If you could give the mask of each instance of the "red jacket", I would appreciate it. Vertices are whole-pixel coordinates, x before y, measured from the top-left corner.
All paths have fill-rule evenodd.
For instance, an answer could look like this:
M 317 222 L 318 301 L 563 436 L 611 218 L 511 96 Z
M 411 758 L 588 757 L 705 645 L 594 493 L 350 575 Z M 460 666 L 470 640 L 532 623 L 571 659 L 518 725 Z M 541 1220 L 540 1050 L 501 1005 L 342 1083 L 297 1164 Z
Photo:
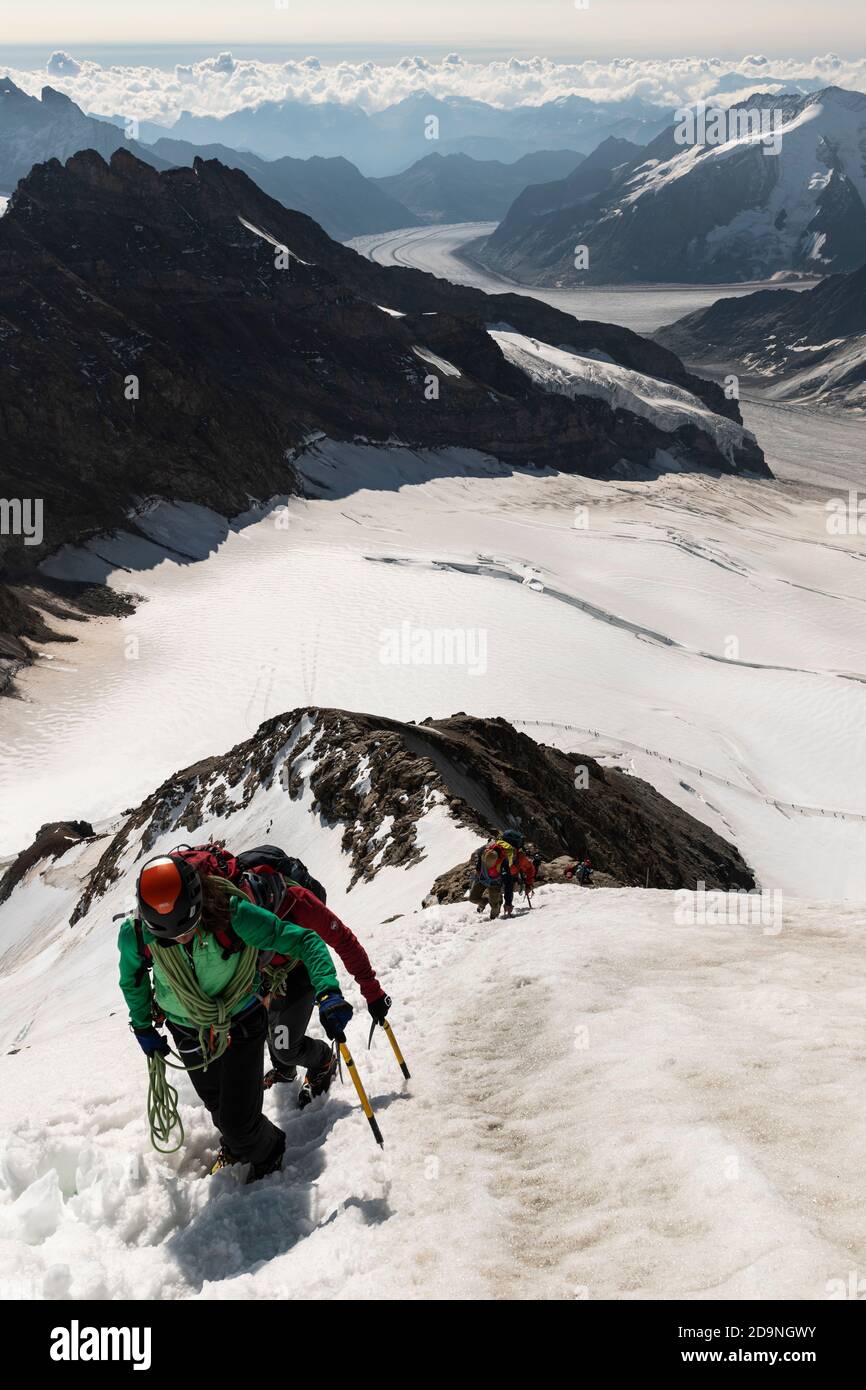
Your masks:
M 384 996 L 385 992 L 377 979 L 366 951 L 350 929 L 325 905 L 311 892 L 299 886 L 289 885 L 280 908 L 280 916 L 300 927 L 312 930 L 338 955 L 361 989 L 365 1002 L 370 1003 Z
M 535 881 L 536 871 L 532 862 L 519 848 L 508 846 L 506 841 L 493 840 L 481 852 L 476 877 L 483 882 L 495 882 L 501 879 L 507 869 L 512 877 L 516 877 L 522 872 L 525 876 L 527 887 L 531 889 Z M 509 861 L 508 849 L 512 848 L 512 856 Z

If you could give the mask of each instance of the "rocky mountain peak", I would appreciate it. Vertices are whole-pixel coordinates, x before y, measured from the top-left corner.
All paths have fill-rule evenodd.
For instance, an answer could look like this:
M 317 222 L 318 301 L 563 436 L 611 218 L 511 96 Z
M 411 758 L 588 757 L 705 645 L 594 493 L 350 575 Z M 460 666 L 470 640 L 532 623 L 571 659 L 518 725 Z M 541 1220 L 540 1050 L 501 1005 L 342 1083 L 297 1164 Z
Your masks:
M 472 846 L 514 824 L 546 859 L 590 854 L 597 868 L 619 884 L 642 886 L 649 870 L 654 887 L 692 887 L 699 879 L 716 888 L 753 887 L 754 877 L 734 846 L 669 802 L 646 783 L 588 758 L 540 744 L 501 718 L 479 718 L 462 713 L 417 724 L 353 711 L 307 706 L 266 721 L 253 737 L 230 750 L 175 773 L 125 817 L 108 840 L 73 913 L 73 922 L 83 917 L 122 875 L 132 873 L 138 860 L 182 842 L 199 843 L 211 838 L 247 848 L 250 835 L 275 841 L 292 853 L 309 840 L 311 826 L 319 825 L 339 842 L 349 889 L 388 871 L 424 864 L 427 887 L 453 867 L 454 845 L 463 842 L 467 862 Z

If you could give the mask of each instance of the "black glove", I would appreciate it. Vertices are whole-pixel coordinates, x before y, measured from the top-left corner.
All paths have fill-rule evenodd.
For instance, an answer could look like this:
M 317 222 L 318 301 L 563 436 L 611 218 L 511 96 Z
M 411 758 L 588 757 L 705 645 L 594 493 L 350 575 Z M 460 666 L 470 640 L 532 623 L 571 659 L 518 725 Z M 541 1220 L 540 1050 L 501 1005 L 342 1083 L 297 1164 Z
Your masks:
M 375 1024 L 382 1025 L 392 1004 L 392 1000 L 388 995 L 383 993 L 380 997 L 368 1003 L 368 1011 Z
M 319 996 L 317 1000 L 319 1011 L 319 1018 L 326 1035 L 332 1040 L 345 1041 L 345 1027 L 353 1015 L 353 1008 L 338 991 L 331 991 Z
M 137 1030 L 133 1029 L 134 1034 L 141 1048 L 148 1057 L 158 1054 L 169 1055 L 170 1047 L 167 1039 L 154 1028 L 149 1028 Z

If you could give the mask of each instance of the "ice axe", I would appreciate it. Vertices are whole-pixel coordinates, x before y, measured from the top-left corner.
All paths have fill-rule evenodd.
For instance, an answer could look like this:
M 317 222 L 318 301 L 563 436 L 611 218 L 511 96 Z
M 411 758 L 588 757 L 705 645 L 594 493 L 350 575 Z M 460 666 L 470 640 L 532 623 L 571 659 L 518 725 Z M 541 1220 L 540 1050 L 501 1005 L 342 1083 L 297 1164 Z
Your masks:
M 411 1074 L 406 1063 L 390 1024 L 387 1019 L 383 1019 L 381 1025 L 386 1034 L 404 1078 L 408 1080 L 411 1078 Z M 368 1042 L 369 1049 L 377 1025 L 375 1019 L 371 1026 Z
M 384 1141 L 371 1105 L 344 1037 L 339 1042 L 339 1051 L 352 1079 L 362 1107 L 377 1143 L 380 1147 L 384 1147 Z

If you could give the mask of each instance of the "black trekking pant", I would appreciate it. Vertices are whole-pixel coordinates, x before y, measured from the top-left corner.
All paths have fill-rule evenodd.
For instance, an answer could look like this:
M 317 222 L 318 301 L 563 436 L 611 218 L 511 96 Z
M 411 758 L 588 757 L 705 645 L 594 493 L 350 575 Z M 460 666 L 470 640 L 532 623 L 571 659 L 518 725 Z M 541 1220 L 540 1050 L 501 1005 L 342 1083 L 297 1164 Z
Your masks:
M 315 1003 L 315 991 L 305 967 L 299 963 L 286 977 L 284 989 L 279 995 L 271 997 L 268 1013 L 268 1044 L 272 1063 L 277 1070 L 285 1072 L 300 1062 L 311 1074 L 323 1069 L 330 1059 L 331 1051 L 330 1044 L 305 1035 Z
M 231 1041 L 226 1051 L 206 1068 L 188 1071 L 190 1081 L 207 1108 L 226 1148 L 238 1161 L 260 1163 L 272 1154 L 282 1133 L 262 1112 L 263 1098 L 262 1076 L 264 1045 L 267 1029 L 267 1015 L 263 1006 L 257 1003 L 243 1014 L 231 1029 Z M 167 1021 L 167 1025 L 175 1041 L 178 1053 L 189 1069 L 202 1062 L 197 1031 Z

